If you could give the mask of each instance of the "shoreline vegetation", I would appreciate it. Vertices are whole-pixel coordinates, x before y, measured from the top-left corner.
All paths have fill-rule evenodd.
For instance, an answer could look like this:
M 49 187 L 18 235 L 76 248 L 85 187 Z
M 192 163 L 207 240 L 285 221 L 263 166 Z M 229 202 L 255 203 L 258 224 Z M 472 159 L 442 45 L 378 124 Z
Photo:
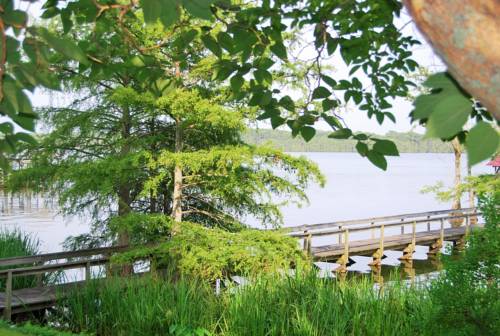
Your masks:
M 286 152 L 357 152 L 355 147 L 357 142 L 356 140 L 327 138 L 331 132 L 325 131 L 317 131 L 316 135 L 308 143 L 300 136 L 293 138 L 289 131 L 274 129 L 260 129 L 250 128 L 243 134 L 243 138 L 246 143 L 257 145 L 269 144 L 276 149 Z M 437 139 L 425 139 L 423 134 L 412 132 L 397 132 L 391 131 L 384 135 L 371 134 L 375 137 L 391 140 L 395 143 L 400 153 L 453 153 L 452 146 L 448 143 L 443 142 Z
M 441 257 L 446 268 L 436 279 L 426 282 L 407 282 L 397 278 L 384 284 L 376 284 L 368 278 L 352 278 L 342 279 L 320 278 L 315 271 L 299 263 L 292 275 L 256 267 L 241 274 L 248 280 L 238 286 L 223 280 L 224 288 L 219 292 L 215 291 L 213 277 L 200 277 L 200 272 L 185 272 L 185 267 L 196 267 L 194 260 L 183 253 L 181 257 L 189 259 L 182 269 L 168 256 L 163 259 L 164 270 L 137 277 L 124 277 L 113 275 L 105 279 L 91 281 L 62 297 L 43 321 L 58 329 L 42 328 L 32 325 L 12 327 L 11 335 L 65 335 L 69 332 L 106 336 L 137 335 L 213 336 L 278 335 L 316 336 L 331 335 L 498 335 L 500 331 L 500 233 L 498 207 L 500 194 L 479 197 L 479 206 L 486 223 L 483 230 L 475 231 L 468 237 L 465 250 Z M 209 266 L 218 267 L 220 261 L 216 257 Z M 0 335 L 3 328 L 10 331 L 9 326 L 0 324 Z

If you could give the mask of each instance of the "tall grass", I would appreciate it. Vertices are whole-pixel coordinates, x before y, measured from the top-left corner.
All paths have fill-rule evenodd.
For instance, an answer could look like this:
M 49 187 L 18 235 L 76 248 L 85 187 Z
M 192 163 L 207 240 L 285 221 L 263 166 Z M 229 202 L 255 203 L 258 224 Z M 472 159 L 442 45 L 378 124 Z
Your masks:
M 215 330 L 214 323 L 217 319 L 219 304 L 210 287 L 198 281 L 189 282 L 181 281 L 174 283 L 164 281 L 150 276 L 141 278 L 125 279 L 111 277 L 102 281 L 96 280 L 90 282 L 84 287 L 75 291 L 68 297 L 61 301 L 57 322 L 73 331 L 87 331 L 94 332 L 100 335 L 167 335 L 170 326 L 175 325 L 184 326 L 201 325 Z
M 430 307 L 423 289 L 413 289 L 397 284 L 379 291 L 367 280 L 353 280 L 343 284 L 336 281 L 319 279 L 315 274 L 305 273 L 292 277 L 268 276 L 255 281 L 241 289 L 225 291 L 217 297 L 210 286 L 201 282 L 180 280 L 174 283 L 150 277 L 123 280 L 118 278 L 112 278 L 100 282 L 96 281 L 74 292 L 65 301 L 61 301 L 57 322 L 74 331 L 94 332 L 99 335 L 169 335 L 172 326 L 180 326 L 189 331 L 200 327 L 215 335 L 391 335 L 412 335 L 424 333 L 422 323 L 426 320 Z M 191 335 L 187 330 L 183 335 Z
M 0 229 L 0 258 L 4 258 L 13 257 L 34 255 L 40 252 L 40 241 L 34 236 L 28 233 L 23 232 L 17 229 L 12 230 L 4 229 Z M 13 280 L 13 289 L 32 287 L 35 286 L 37 281 L 35 276 L 30 276 L 28 277 L 15 277 Z M 0 279 L 0 289 L 5 290 L 5 279 Z M 12 266 L 0 267 L 0 269 L 12 268 Z
M 346 283 L 320 279 L 314 273 L 307 273 L 296 277 L 286 278 L 263 278 L 231 297 L 226 297 L 226 309 L 224 313 L 225 330 L 223 334 L 234 335 L 390 335 L 408 335 L 420 333 L 421 324 L 429 310 L 429 303 L 425 298 L 423 289 L 408 288 L 399 283 L 383 289 L 375 289 L 372 282 L 366 279 L 354 279 Z

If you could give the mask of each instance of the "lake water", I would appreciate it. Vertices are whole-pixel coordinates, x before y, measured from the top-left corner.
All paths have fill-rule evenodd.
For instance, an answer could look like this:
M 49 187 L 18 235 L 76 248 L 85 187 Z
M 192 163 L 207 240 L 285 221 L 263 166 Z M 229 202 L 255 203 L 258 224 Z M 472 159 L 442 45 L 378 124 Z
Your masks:
M 327 179 L 327 183 L 323 189 L 314 184 L 306 191 L 311 204 L 300 208 L 289 206 L 283 208 L 285 226 L 326 222 L 348 219 L 352 219 L 445 209 L 450 208 L 450 204 L 437 202 L 434 195 L 421 193 L 422 187 L 442 181 L 447 186 L 452 185 L 454 173 L 454 160 L 452 154 L 403 154 L 399 157 L 389 157 L 388 168 L 385 172 L 375 167 L 367 160 L 354 153 L 294 153 L 294 155 L 304 155 L 317 163 Z M 70 235 L 77 235 L 88 231 L 88 225 L 84 218 L 63 218 L 58 214 L 55 205 L 48 204 L 36 197 L 29 199 L 2 195 L 0 199 L 0 228 L 18 228 L 35 234 L 40 238 L 43 252 L 60 251 L 62 242 Z M 414 266 L 418 273 L 426 273 L 433 269 L 431 263 L 425 260 L 427 248 L 419 247 L 416 252 Z M 367 263 L 369 259 L 364 257 L 353 257 L 358 262 L 350 268 L 361 272 L 370 271 Z M 384 264 L 389 267 L 399 265 L 397 258 L 401 252 L 388 253 L 388 258 L 384 259 Z M 483 164 L 473 168 L 473 175 L 491 172 L 491 168 Z M 258 226 L 255 221 L 249 220 L 249 225 Z M 462 170 L 465 177 L 466 171 L 465 163 Z M 468 203 L 464 201 L 462 206 L 467 207 Z

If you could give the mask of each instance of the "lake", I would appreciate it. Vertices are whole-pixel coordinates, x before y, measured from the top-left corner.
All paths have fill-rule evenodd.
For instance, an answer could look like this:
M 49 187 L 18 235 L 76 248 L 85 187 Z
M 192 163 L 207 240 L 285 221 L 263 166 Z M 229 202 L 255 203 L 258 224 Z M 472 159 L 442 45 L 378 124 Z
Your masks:
M 354 153 L 325 153 L 293 153 L 293 155 L 304 155 L 318 164 L 327 179 L 327 183 L 324 188 L 312 184 L 307 191 L 310 204 L 302 207 L 290 206 L 283 208 L 285 226 L 299 225 L 378 216 L 446 209 L 450 208 L 450 203 L 439 203 L 433 194 L 421 194 L 422 187 L 442 181 L 446 185 L 452 185 L 454 174 L 454 163 L 453 154 L 403 154 L 399 157 L 388 157 L 388 168 L 385 172 L 375 167 L 367 160 Z M 62 218 L 57 212 L 57 207 L 36 197 L 29 199 L 16 196 L 10 198 L 3 194 L 0 198 L 0 226 L 4 228 L 19 228 L 25 231 L 34 233 L 40 238 L 43 252 L 52 252 L 61 250 L 61 244 L 69 235 L 77 235 L 88 231 L 88 224 L 84 218 Z M 415 268 L 420 267 L 421 274 L 433 269 L 426 260 L 427 247 L 418 247 L 415 256 Z M 355 271 L 365 272 L 370 270 L 367 264 L 369 259 L 365 257 L 353 257 L 358 262 L 351 267 Z M 384 264 L 389 267 L 399 265 L 397 258 L 399 252 L 388 252 Z M 473 174 L 490 173 L 492 169 L 483 163 L 473 168 Z M 247 224 L 259 226 L 254 220 L 249 219 Z M 464 156 L 463 174 L 465 177 L 466 171 Z M 464 200 L 461 206 L 468 207 L 468 202 Z

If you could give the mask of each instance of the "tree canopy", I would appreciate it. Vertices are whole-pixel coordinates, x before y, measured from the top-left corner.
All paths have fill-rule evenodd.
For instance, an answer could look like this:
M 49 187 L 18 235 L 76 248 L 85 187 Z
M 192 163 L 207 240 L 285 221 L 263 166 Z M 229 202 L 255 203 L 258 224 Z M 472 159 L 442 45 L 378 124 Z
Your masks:
M 127 218 L 136 214 L 171 215 L 175 222 L 171 227 L 173 232 L 180 228 L 179 221 L 189 221 L 207 226 L 235 230 L 242 228 L 246 216 L 253 216 L 265 226 L 278 226 L 281 222 L 280 206 L 289 202 L 306 203 L 305 187 L 311 182 L 324 183 L 324 179 L 316 165 L 302 157 L 295 157 L 264 146 L 250 146 L 240 138 L 252 113 L 228 92 L 228 84 L 210 81 L 213 61 L 202 43 L 190 45 L 189 57 L 180 68 L 177 47 L 151 54 L 147 57 L 134 55 L 135 47 L 145 48 L 168 33 L 174 41 L 184 36 L 182 32 L 166 31 L 159 24 L 144 29 L 133 20 L 124 22 L 131 31 L 140 34 L 140 45 L 116 44 L 121 29 L 91 30 L 93 24 L 83 24 L 73 30 L 86 41 L 90 41 L 88 48 L 98 48 L 100 58 L 109 60 L 106 64 L 80 69 L 81 64 L 62 58 L 52 64 L 59 70 L 62 88 L 71 99 L 69 106 L 44 108 L 38 112 L 48 132 L 40 135 L 39 141 L 25 150 L 30 166 L 13 173 L 9 181 L 10 190 L 29 188 L 54 193 L 66 213 L 74 214 L 91 213 L 93 221 L 93 233 L 80 242 L 90 244 L 117 239 L 119 244 L 127 244 L 138 237 L 131 236 L 138 231 L 129 227 Z M 52 31 L 57 39 L 65 33 L 57 27 Z M 103 25 L 117 23 L 111 15 Z M 111 224 L 113 217 L 121 217 L 123 224 L 116 220 Z M 159 234 L 166 231 L 164 227 L 155 229 Z M 193 21 L 191 27 L 196 27 L 200 24 Z M 163 76 L 170 71 L 173 76 Z
M 59 35 L 44 27 L 28 25 L 26 12 L 13 7 L 12 1 L 5 0 L 0 4 L 4 10 L 1 15 L 2 57 L 0 57 L 2 102 L 0 107 L 3 114 L 9 116 L 13 122 L 28 130 L 33 130 L 35 115 L 25 91 L 40 86 L 55 89 L 60 88 L 61 79 L 54 75 L 59 69 L 55 65 L 63 58 L 77 65 L 73 70 L 79 72 L 90 72 L 105 79 L 107 72 L 142 64 L 147 68 L 153 57 L 168 50 L 175 55 L 169 62 L 177 62 L 180 72 L 188 66 L 191 49 L 200 43 L 215 56 L 213 81 L 229 81 L 234 98 L 256 108 L 261 119 L 269 119 L 273 127 L 288 125 L 294 136 L 299 134 L 308 141 L 315 135 L 315 122 L 325 120 L 332 128 L 332 137 L 357 140 L 359 153 L 381 168 L 386 166 L 385 156 L 394 152 L 386 150 L 388 145 L 366 134 L 355 134 L 344 124 L 338 113 L 338 106 L 348 103 L 354 104 L 370 118 L 375 118 L 380 123 L 395 119 L 391 111 L 393 98 L 406 96 L 413 83 L 406 76 L 419 65 L 412 59 L 411 47 L 418 42 L 410 36 L 406 36 L 394 23 L 394 18 L 401 14 L 403 5 L 397 0 L 329 1 L 315 1 L 299 2 L 287 0 L 254 2 L 201 0 L 103 1 L 78 0 L 65 2 L 54 0 L 43 1 L 43 11 L 41 18 L 60 21 L 64 34 Z M 301 50 L 310 44 L 311 58 L 306 61 L 305 74 L 309 90 L 305 100 L 298 104 L 292 87 L 277 87 L 275 79 L 279 77 L 274 70 L 288 64 L 294 57 L 294 51 Z M 494 134 L 483 122 L 472 132 L 473 138 L 467 146 L 470 156 L 480 159 L 492 154 L 498 146 L 498 132 Z M 455 108 L 464 111 L 465 100 L 455 95 L 438 110 L 444 111 L 429 119 L 429 128 L 447 128 L 450 122 L 452 131 L 461 132 L 454 120 L 463 120 L 466 112 L 456 113 Z M 105 44 L 116 49 L 128 45 L 130 54 L 127 60 L 102 57 L 104 47 L 92 43 L 91 35 L 79 35 L 74 28 L 86 23 L 94 33 L 110 32 L 110 40 Z M 15 150 L 16 142 L 34 140 L 25 133 L 16 132 L 10 121 L 2 124 L 0 130 L 4 135 L 1 142 L 2 153 Z M 142 16 L 149 27 L 161 25 L 165 28 L 157 32 L 160 38 L 147 45 L 141 44 Z M 330 71 L 327 66 L 330 57 L 339 54 L 349 75 L 344 77 Z M 164 71 L 156 73 L 162 83 L 175 79 L 175 71 Z M 302 43 L 291 43 L 286 37 L 293 32 L 300 32 Z M 480 144 L 486 141 L 493 143 L 485 151 Z M 443 138 L 438 133 L 430 131 L 428 135 Z M 193 19 L 201 23 L 195 29 L 192 25 Z M 144 69 L 145 80 L 152 75 Z

